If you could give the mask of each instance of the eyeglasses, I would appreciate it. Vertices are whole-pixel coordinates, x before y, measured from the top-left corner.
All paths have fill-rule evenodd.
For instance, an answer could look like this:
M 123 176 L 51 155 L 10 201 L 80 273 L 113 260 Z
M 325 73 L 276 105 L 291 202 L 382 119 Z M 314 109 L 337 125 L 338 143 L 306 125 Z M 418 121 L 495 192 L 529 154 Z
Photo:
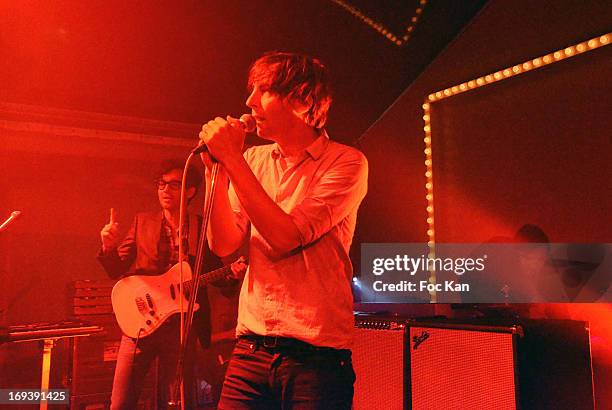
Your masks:
M 166 181 L 162 179 L 157 179 L 156 182 L 157 186 L 159 190 L 164 190 L 168 185 L 171 190 L 172 190 L 176 191 L 181 189 L 181 184 L 183 183 L 179 180 Z

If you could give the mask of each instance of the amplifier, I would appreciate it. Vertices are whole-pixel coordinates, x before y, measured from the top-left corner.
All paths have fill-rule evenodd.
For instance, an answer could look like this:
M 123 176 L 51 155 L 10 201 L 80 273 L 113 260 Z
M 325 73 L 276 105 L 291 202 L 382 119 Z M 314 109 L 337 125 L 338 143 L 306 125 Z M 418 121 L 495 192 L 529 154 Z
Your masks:
M 423 322 L 407 320 L 370 318 L 357 318 L 355 339 L 353 347 L 353 363 L 357 377 L 353 406 L 355 410 L 365 409 L 472 410 L 558 409 L 563 408 L 590 410 L 594 408 L 591 359 L 588 327 L 585 322 L 564 320 L 522 320 L 517 323 L 495 323 Z
M 517 386 L 515 378 L 515 344 L 516 334 L 505 328 L 492 328 L 493 331 L 484 331 L 414 326 L 409 328 L 410 342 L 410 376 L 411 408 L 415 410 L 462 410 L 466 409 L 477 410 L 515 410 L 517 406 Z
M 407 366 L 406 353 L 406 327 L 402 321 L 391 319 L 380 319 L 357 319 L 354 343 L 352 347 L 353 366 L 356 374 L 355 391 L 353 405 L 353 410 L 370 410 L 374 409 L 399 410 L 405 408 L 407 394 L 406 385 Z

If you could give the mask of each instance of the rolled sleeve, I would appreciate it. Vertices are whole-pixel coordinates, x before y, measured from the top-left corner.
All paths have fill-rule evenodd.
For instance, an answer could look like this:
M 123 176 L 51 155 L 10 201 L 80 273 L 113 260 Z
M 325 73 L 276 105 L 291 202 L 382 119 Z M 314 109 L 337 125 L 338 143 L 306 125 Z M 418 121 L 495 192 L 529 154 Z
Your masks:
M 239 228 L 245 238 L 248 231 L 249 227 L 249 220 L 245 213 L 234 189 L 232 184 L 230 184 L 228 192 L 228 196 L 233 213 L 235 217 L 234 220 L 237 227 Z
M 301 244 L 305 246 L 315 241 L 338 224 L 359 206 L 366 194 L 367 188 L 368 165 L 365 156 L 359 151 L 351 149 L 338 157 L 322 174 L 320 178 L 311 189 L 308 196 L 296 207 L 291 211 L 290 215 L 300 234 Z

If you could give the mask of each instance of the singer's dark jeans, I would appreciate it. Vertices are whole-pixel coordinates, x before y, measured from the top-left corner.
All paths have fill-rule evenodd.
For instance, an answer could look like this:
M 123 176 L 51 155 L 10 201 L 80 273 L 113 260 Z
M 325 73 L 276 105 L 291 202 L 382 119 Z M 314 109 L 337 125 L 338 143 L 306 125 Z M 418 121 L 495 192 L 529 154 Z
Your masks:
M 234 350 L 225 378 L 218 410 L 266 409 L 285 410 L 291 409 L 296 410 L 332 409 L 336 410 L 351 409 L 355 376 L 352 365 L 350 350 L 310 350 L 279 348 L 266 348 L 246 339 L 239 339 Z

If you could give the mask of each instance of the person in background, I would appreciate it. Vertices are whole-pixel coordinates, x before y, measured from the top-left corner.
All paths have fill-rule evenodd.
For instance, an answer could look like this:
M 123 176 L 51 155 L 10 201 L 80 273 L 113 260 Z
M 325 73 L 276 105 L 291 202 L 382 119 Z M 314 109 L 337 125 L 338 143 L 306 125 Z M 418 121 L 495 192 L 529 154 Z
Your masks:
M 110 219 L 100 232 L 102 245 L 97 258 L 111 278 L 119 278 L 131 275 L 161 275 L 178 262 L 180 195 L 183 172 L 183 163 L 176 161 L 165 161 L 162 166 L 155 184 L 161 209 L 156 212 L 137 213 L 127 235 L 122 239 L 119 234 L 119 228 L 114 209 L 110 210 Z M 172 316 L 153 333 L 146 337 L 136 339 L 123 335 L 118 353 L 111 397 L 111 409 L 135 409 L 148 371 L 152 362 L 157 358 L 159 362 L 158 374 L 157 403 L 159 409 L 166 409 L 173 403 L 177 403 L 178 398 L 174 397 L 176 372 L 180 343 L 180 315 Z M 195 341 L 197 337 L 204 348 L 210 344 L 211 319 L 207 291 L 199 290 L 198 295 L 199 310 L 195 313 L 191 335 L 187 345 L 184 378 L 186 408 L 193 408 L 195 393 L 193 387 L 193 363 L 195 352 Z M 187 213 L 183 231 L 183 246 L 193 268 L 202 218 L 192 213 Z M 193 167 L 189 167 L 186 178 L 186 197 L 189 201 L 195 197 L 202 180 L 200 173 Z M 232 265 L 232 278 L 228 278 L 224 285 L 229 290 L 237 285 L 237 279 L 246 268 L 244 264 Z M 205 264 L 204 272 L 221 266 L 221 262 L 207 251 L 204 257 Z

